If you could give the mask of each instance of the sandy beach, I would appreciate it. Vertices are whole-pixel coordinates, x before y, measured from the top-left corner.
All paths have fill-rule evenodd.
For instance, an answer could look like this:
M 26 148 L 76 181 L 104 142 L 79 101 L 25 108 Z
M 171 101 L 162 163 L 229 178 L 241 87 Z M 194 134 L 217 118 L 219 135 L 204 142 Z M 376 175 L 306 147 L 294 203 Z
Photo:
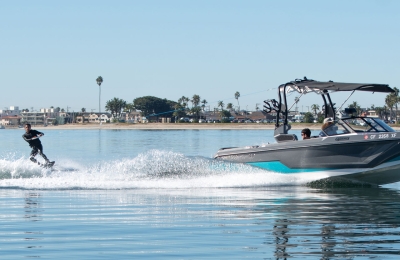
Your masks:
M 50 129 L 70 130 L 79 129 L 108 129 L 113 130 L 120 129 L 143 130 L 192 130 L 190 129 L 199 130 L 224 130 L 222 129 L 231 130 L 255 130 L 262 129 L 271 130 L 275 129 L 275 124 L 239 123 L 206 123 L 202 124 L 196 123 L 153 123 L 139 124 L 117 123 L 107 123 L 102 125 L 96 124 L 69 124 L 53 126 L 32 126 L 33 129 L 43 129 L 41 130 Z M 300 130 L 305 128 L 309 128 L 311 130 L 320 130 L 322 125 L 318 123 L 295 123 L 291 125 L 293 130 Z M 399 131 L 400 127 L 391 125 L 394 130 Z M 21 128 L 6 126 L 7 129 L 19 129 Z

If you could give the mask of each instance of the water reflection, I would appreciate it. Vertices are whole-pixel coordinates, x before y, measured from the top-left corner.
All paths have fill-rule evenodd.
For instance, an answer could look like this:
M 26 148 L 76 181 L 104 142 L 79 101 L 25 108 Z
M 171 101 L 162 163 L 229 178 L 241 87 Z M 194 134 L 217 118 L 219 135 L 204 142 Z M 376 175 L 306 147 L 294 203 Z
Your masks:
M 30 221 L 40 221 L 42 220 L 42 216 L 40 215 L 42 211 L 40 202 L 41 196 L 39 193 L 34 192 L 30 192 L 26 194 L 25 195 L 25 207 L 24 205 L 25 211 L 25 215 L 24 217 Z
M 270 215 L 272 209 L 275 219 L 272 230 L 272 235 L 274 239 L 276 259 L 284 259 L 297 256 L 313 256 L 320 255 L 322 259 L 331 259 L 339 256 L 382 255 L 398 254 L 400 248 L 399 241 L 396 237 L 400 234 L 400 196 L 398 191 L 380 188 L 376 189 L 350 189 L 323 191 L 308 191 L 309 195 L 314 195 L 308 198 L 295 198 L 291 197 L 284 200 L 277 200 L 275 208 L 271 208 L 271 200 L 258 201 L 255 212 Z M 263 224 L 268 225 L 268 221 Z M 269 239 L 265 242 L 268 244 Z M 307 193 L 302 196 L 307 196 Z
M 158 189 L 145 189 L 108 192 L 106 197 L 96 195 L 93 191 L 80 193 L 87 199 L 93 198 L 99 204 L 122 206 L 129 204 L 128 208 L 138 208 L 140 213 L 129 212 L 129 218 L 123 220 L 143 226 L 158 227 L 148 233 L 159 233 L 157 228 L 167 228 L 179 225 L 179 229 L 172 232 L 173 236 L 184 238 L 186 242 L 197 243 L 189 240 L 193 234 L 200 232 L 199 240 L 207 239 L 209 236 L 222 237 L 218 245 L 211 246 L 206 250 L 221 253 L 221 248 L 249 257 L 249 251 L 242 253 L 243 248 L 252 249 L 251 254 L 256 258 L 267 256 L 277 259 L 287 259 L 297 257 L 307 259 L 326 259 L 368 257 L 383 257 L 387 259 L 397 254 L 400 250 L 400 241 L 398 237 L 400 233 L 400 193 L 396 190 L 380 188 L 362 188 L 319 190 L 302 187 L 269 187 L 265 188 L 223 189 L 174 189 L 170 190 Z M 151 236 L 147 242 L 143 236 L 143 243 L 151 248 Z M 198 230 L 200 225 L 204 231 Z
M 37 230 L 38 226 L 35 223 L 39 221 L 43 221 L 42 212 L 43 212 L 42 205 L 42 201 L 41 203 L 42 198 L 41 194 L 36 192 L 29 192 L 25 194 L 25 204 L 24 209 L 25 213 L 24 218 L 28 221 L 32 222 L 32 225 L 25 225 L 26 228 L 30 229 L 24 232 L 25 236 L 24 241 L 28 243 L 25 247 L 29 249 L 41 248 L 43 246 L 37 245 L 38 240 L 42 240 L 43 232 Z M 35 255 L 29 255 L 26 257 L 39 257 L 41 256 Z
M 273 227 L 273 235 L 275 236 L 275 240 L 276 248 L 275 253 L 276 259 L 285 259 L 289 256 L 286 250 L 289 240 L 288 231 L 289 233 L 288 224 L 288 220 L 284 219 L 283 220 L 277 219 L 279 220 L 275 220 L 275 224 Z
M 57 190 L 21 192 L 14 198 L 8 190 L 0 191 L 0 198 L 11 196 L 3 208 L 3 227 L 11 226 L 8 238 L 0 240 L 12 249 L 7 256 L 19 253 L 21 248 L 26 248 L 23 254 L 27 256 L 51 258 L 54 248 L 58 248 L 62 242 L 68 242 L 68 253 L 70 258 L 85 259 L 80 253 L 92 249 L 93 253 L 105 255 L 108 260 L 114 256 L 118 247 L 118 259 L 129 259 L 140 254 L 153 258 L 164 259 L 216 258 L 255 259 L 320 259 L 357 258 L 396 259 L 400 250 L 400 194 L 398 190 L 379 188 L 360 189 L 362 188 L 320 190 L 303 187 L 262 187 L 258 188 L 182 189 L 138 189 L 114 190 Z M 23 244 L 8 240 L 22 231 Z M 6 208 L 14 201 L 18 203 L 18 207 Z M 21 212 L 21 198 L 24 202 L 24 207 Z M 25 223 L 20 223 L 22 214 Z M 97 246 L 101 237 L 101 247 Z

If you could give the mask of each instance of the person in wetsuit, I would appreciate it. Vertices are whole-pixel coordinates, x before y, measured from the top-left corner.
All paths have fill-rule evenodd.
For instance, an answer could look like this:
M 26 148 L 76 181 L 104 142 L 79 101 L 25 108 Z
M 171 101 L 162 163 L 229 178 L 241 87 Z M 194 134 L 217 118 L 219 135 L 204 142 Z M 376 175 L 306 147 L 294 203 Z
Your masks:
M 32 149 L 30 156 L 30 159 L 32 162 L 40 164 L 35 158 L 36 155 L 39 154 L 45 159 L 47 165 L 49 162 L 49 160 L 43 152 L 43 147 L 39 138 L 38 137 L 42 136 L 45 134 L 36 130 L 32 130 L 30 124 L 25 124 L 24 127 L 26 133 L 22 136 L 25 141 L 29 143 L 29 145 Z

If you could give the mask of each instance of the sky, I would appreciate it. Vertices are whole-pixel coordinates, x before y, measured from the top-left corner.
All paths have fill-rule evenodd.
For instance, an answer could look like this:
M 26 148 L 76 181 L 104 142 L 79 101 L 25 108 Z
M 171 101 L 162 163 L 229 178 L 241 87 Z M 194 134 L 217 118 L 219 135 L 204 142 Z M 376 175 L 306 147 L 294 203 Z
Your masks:
M 176 101 L 182 96 L 191 97 L 196 94 L 207 101 L 211 109 L 218 106 L 218 100 L 249 110 L 255 110 L 256 105 L 262 106 L 263 100 L 277 98 L 277 86 L 304 76 L 313 80 L 362 83 L 381 83 L 400 88 L 398 83 L 400 52 L 400 0 L 337 0 L 333 1 L 259 0 L 202 0 L 195 1 L 179 0 L 115 1 L 86 1 L 0 1 L 0 69 L 1 73 L 0 110 L 12 106 L 37 110 L 53 106 L 75 111 L 82 110 L 99 112 L 99 87 L 96 83 L 96 78 L 101 75 L 104 81 L 101 87 L 101 110 L 104 111 L 105 102 L 116 97 L 131 102 L 137 97 L 154 96 Z M 355 93 L 347 102 L 357 101 L 362 107 L 383 106 L 385 94 Z M 305 113 L 313 103 L 322 106 L 322 98 L 313 94 L 302 96 L 298 108 Z M 343 104 L 349 93 L 335 93 L 331 96 L 337 104 Z M 288 97 L 288 103 L 293 103 L 297 93 Z M 239 105 L 234 96 L 236 91 L 240 92 Z

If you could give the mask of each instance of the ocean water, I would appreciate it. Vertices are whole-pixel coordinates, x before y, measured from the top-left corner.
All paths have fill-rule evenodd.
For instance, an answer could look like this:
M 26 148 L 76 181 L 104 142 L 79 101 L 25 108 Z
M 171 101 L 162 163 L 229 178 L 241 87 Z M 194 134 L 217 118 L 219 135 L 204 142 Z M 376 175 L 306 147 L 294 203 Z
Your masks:
M 46 134 L 42 139 L 45 154 L 57 163 L 52 170 L 40 168 L 29 161 L 30 148 L 22 138 L 23 129 L 0 129 L 0 259 L 40 258 L 47 259 L 172 259 L 398 259 L 400 255 L 400 185 L 396 183 L 377 188 L 315 189 L 304 186 L 311 178 L 299 179 L 242 165 L 214 161 L 212 157 L 219 148 L 263 144 L 273 141 L 271 130 L 59 130 L 49 127 L 40 130 Z

